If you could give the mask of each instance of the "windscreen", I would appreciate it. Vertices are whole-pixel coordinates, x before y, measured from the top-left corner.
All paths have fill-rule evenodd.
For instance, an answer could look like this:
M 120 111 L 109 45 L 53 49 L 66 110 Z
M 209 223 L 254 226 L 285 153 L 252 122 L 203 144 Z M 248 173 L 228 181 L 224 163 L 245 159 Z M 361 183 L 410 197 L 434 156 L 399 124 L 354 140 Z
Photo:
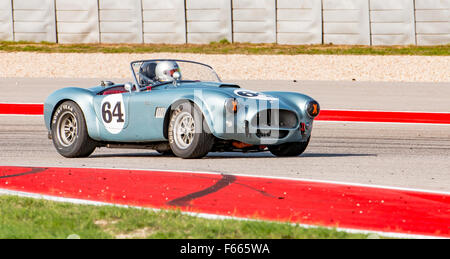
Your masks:
M 172 80 L 174 76 L 174 67 L 179 68 L 175 71 L 179 72 L 179 77 L 175 79 L 181 82 L 186 81 L 196 81 L 219 82 L 221 81 L 217 74 L 210 66 L 196 62 L 179 60 L 146 60 L 144 61 L 136 61 L 131 63 L 131 68 L 137 84 L 141 87 L 152 85 L 157 85 Z

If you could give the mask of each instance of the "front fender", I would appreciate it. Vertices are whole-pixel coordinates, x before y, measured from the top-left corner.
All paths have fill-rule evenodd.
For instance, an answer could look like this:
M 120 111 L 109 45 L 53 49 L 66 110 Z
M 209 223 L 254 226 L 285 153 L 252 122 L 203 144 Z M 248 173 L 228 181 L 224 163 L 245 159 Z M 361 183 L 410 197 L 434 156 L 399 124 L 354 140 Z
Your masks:
M 87 89 L 72 87 L 60 89 L 52 93 L 46 100 L 44 104 L 44 119 L 46 127 L 50 132 L 51 128 L 51 122 L 55 109 L 61 104 L 65 101 L 72 101 L 76 103 L 81 109 L 84 115 L 89 136 L 92 138 L 98 138 L 99 129 L 95 112 L 94 107 L 94 99 L 95 93 Z
M 298 109 L 298 110 L 305 114 L 306 110 L 306 105 L 311 101 L 315 101 L 314 99 L 306 95 L 300 93 L 292 92 L 284 92 L 271 91 L 267 92 L 262 92 L 268 95 L 274 96 L 281 99 L 284 102 L 290 106 L 299 108 Z
M 182 96 L 178 99 L 172 103 L 171 108 L 175 108 L 177 104 L 187 100 L 195 104 L 203 114 L 210 131 L 215 137 L 220 137 L 219 133 L 223 127 L 224 122 L 223 118 L 224 114 L 224 109 L 225 99 L 232 97 L 224 93 L 213 92 L 205 91 L 198 91 L 200 92 Z M 167 113 L 171 113 L 168 109 Z M 169 117 L 169 114 L 165 115 Z

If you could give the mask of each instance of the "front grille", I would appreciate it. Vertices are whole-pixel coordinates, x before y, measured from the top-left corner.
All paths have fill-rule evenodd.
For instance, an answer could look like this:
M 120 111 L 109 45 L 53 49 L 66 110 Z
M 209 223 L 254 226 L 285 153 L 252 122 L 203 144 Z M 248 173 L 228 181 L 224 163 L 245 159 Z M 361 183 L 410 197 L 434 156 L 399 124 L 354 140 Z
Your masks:
M 251 123 L 253 127 L 260 128 L 296 128 L 298 124 L 298 120 L 296 115 L 294 112 L 287 110 L 271 109 L 261 111 L 252 119 Z
M 256 136 L 259 138 L 273 138 L 280 139 L 284 138 L 288 135 L 289 131 L 285 130 L 260 130 L 258 129 L 256 133 Z

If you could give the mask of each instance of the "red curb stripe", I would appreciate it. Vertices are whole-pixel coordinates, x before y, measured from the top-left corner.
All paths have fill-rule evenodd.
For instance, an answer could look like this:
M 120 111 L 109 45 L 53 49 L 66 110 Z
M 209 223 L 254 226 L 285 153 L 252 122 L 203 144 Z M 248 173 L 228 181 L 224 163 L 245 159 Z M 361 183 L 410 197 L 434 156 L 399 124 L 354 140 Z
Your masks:
M 42 104 L 18 104 L 4 103 L 0 103 L 0 114 L 17 115 L 43 115 L 44 109 Z
M 415 112 L 402 112 L 380 111 L 361 111 L 339 110 L 321 110 L 320 115 L 315 119 L 319 121 L 338 121 L 361 122 L 376 122 L 399 123 L 414 123 L 437 124 L 450 124 L 450 113 L 437 113 Z M 23 115 L 43 115 L 43 104 L 14 104 L 0 103 L 0 114 Z
M 327 121 L 340 121 L 363 122 L 380 122 L 403 123 L 415 123 L 438 124 L 450 124 L 450 113 L 436 113 L 414 112 L 401 112 L 379 111 L 357 111 L 335 110 L 322 110 L 316 120 Z
M 169 172 L 116 169 L 60 168 L 33 168 L 0 166 L 0 188 L 16 191 L 126 205 L 156 208 L 173 208 L 176 204 L 184 211 L 281 221 L 322 226 L 408 234 L 450 237 L 450 195 L 412 191 L 336 184 L 318 182 L 263 178 L 246 176 L 225 176 L 217 174 Z

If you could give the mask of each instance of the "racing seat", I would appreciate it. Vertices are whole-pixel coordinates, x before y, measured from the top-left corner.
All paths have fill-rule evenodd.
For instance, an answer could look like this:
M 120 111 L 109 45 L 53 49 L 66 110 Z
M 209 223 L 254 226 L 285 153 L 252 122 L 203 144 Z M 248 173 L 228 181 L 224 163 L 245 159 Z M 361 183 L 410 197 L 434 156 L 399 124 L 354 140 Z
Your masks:
M 141 86 L 146 86 L 151 84 L 154 83 L 156 76 L 155 71 L 157 64 L 158 63 L 152 62 L 145 62 L 141 67 L 139 71 L 139 84 L 143 85 Z

